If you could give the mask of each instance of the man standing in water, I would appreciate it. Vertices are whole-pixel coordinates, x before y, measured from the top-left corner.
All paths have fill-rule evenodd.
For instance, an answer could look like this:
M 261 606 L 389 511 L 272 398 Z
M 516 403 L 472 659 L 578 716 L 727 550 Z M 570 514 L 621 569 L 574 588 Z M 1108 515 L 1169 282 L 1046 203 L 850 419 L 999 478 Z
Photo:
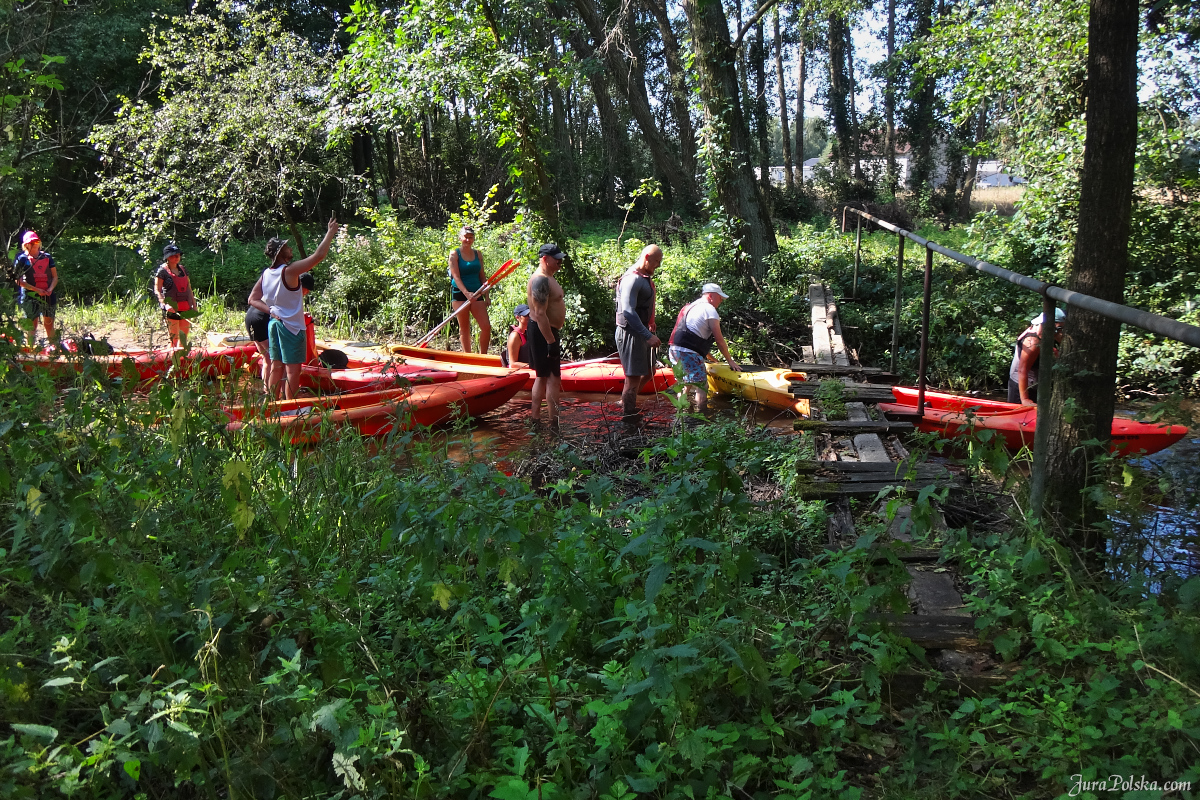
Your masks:
M 625 378 L 621 399 L 624 424 L 634 427 L 640 420 L 637 411 L 637 396 L 646 380 L 653 372 L 652 349 L 660 346 L 661 342 L 655 331 L 656 292 L 652 277 L 664 257 L 658 245 L 649 244 L 642 251 L 638 259 L 618 281 L 616 295 L 616 326 L 615 338 Z
M 542 244 L 539 253 L 539 264 L 531 276 L 527 288 L 527 301 L 530 319 L 528 340 L 530 345 L 531 365 L 535 372 L 530 419 L 533 424 L 540 424 L 542 402 L 544 398 L 549 408 L 550 427 L 557 430 L 559 422 L 559 399 L 561 392 L 560 366 L 561 360 L 561 348 L 559 334 L 565 322 L 565 304 L 563 290 L 554 277 L 566 255 L 555 243 Z

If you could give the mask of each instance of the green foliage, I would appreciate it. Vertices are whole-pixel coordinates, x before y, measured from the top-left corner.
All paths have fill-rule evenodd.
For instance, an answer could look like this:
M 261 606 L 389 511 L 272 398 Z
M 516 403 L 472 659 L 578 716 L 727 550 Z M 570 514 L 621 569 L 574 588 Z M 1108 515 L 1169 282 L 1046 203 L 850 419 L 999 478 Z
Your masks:
M 155 103 L 141 97 L 125 98 L 115 122 L 96 126 L 88 140 L 100 151 L 108 171 L 91 191 L 115 204 L 128 219 L 117 226 L 124 239 L 148 253 L 153 242 L 179 227 L 191 228 L 214 248 L 239 231 L 260 222 L 290 219 L 291 206 L 307 192 L 316 191 L 329 176 L 313 154 L 325 145 L 316 101 L 330 68 L 326 59 L 314 53 L 308 42 L 285 30 L 277 16 L 268 12 L 238 10 L 221 5 L 218 17 L 197 13 L 171 19 L 168 27 L 154 29 L 142 57 L 161 78 Z

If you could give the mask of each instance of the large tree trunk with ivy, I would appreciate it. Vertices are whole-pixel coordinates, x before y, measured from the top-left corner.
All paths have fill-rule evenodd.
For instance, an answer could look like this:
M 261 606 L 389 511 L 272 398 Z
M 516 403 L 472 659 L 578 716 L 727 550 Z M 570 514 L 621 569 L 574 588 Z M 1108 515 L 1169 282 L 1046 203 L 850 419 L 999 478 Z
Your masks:
M 833 128 L 831 157 L 838 170 L 847 177 L 850 173 L 852 152 L 852 136 L 848 103 L 850 91 L 846 65 L 846 46 L 848 27 L 845 16 L 838 13 L 829 14 L 827 39 L 830 72 L 828 94 L 829 112 Z
M 691 28 L 701 96 L 705 107 L 709 130 L 707 147 L 711 173 L 723 211 L 729 217 L 740 222 L 734 234 L 740 238 L 743 251 L 749 256 L 752 272 L 761 275 L 765 267 L 765 258 L 777 251 L 778 246 L 765 201 L 756 183 L 751 163 L 752 145 L 742 106 L 735 65 L 736 61 L 729 35 L 728 20 L 721 4 L 710 0 L 685 0 L 684 7 Z
M 753 104 L 759 166 L 759 183 L 765 198 L 769 201 L 770 193 L 770 157 L 766 77 L 766 51 L 764 26 L 760 20 L 756 27 L 756 36 L 753 43 L 751 56 L 754 64 L 755 84 L 755 95 Z
M 1137 57 L 1139 20 L 1137 0 L 1091 0 L 1088 36 L 1086 138 L 1070 289 L 1117 303 L 1123 302 L 1129 240 L 1137 131 Z M 1075 532 L 1076 541 L 1086 550 L 1099 551 L 1095 525 L 1103 516 L 1086 489 L 1101 477 L 1091 470 L 1092 459 L 1106 451 L 1111 432 L 1120 323 L 1073 307 L 1066 321 L 1060 363 L 1055 367 L 1050 413 L 1042 423 L 1049 426 L 1046 497 L 1056 525 Z M 1098 446 L 1084 445 L 1089 439 L 1101 442 Z

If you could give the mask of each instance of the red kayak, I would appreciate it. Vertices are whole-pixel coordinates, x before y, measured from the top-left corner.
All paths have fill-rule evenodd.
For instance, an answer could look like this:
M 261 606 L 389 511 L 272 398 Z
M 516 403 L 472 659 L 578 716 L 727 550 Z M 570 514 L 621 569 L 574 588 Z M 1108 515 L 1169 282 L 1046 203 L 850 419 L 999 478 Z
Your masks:
M 508 372 L 497 355 L 466 353 L 403 345 L 391 345 L 388 349 L 394 354 L 403 357 L 407 364 L 434 369 L 451 370 L 459 373 L 461 378 L 503 375 Z M 592 361 L 564 363 L 561 369 L 562 391 L 570 393 L 620 393 L 624 385 L 625 376 L 618 358 L 606 358 Z M 668 367 L 659 367 L 653 375 L 653 380 L 647 380 L 640 392 L 651 393 L 665 390 L 675 383 L 674 371 Z M 526 368 L 517 371 L 526 377 L 525 390 L 533 389 L 534 370 Z
M 968 435 L 974 430 L 993 430 L 1001 437 L 1009 449 L 1017 450 L 1023 447 L 1033 448 L 1037 414 L 1037 407 L 960 396 L 927 390 L 925 394 L 926 406 L 924 416 L 915 423 L 918 430 L 941 433 L 945 438 Z M 1180 425 L 1161 425 L 1139 422 L 1123 417 L 1113 417 L 1110 451 L 1123 455 L 1147 454 L 1157 452 L 1179 441 L 1188 434 L 1188 428 Z M 879 409 L 885 413 L 916 414 L 918 393 L 917 388 L 894 386 L 892 390 L 897 403 L 879 403 Z
M 452 382 L 458 379 L 458 373 L 392 361 L 348 359 L 347 367 L 340 369 L 331 369 L 321 365 L 302 365 L 299 387 L 321 392 L 358 392 L 375 391 L 411 385 Z M 255 355 L 254 364 L 261 364 L 261 356 Z
M 82 372 L 85 363 L 91 362 L 100 365 L 111 377 L 123 377 L 128 369 L 134 370 L 139 381 L 148 382 L 162 378 L 173 366 L 180 377 L 187 377 L 197 372 L 210 377 L 229 374 L 231 370 L 249 363 L 256 350 L 252 343 L 242 345 L 209 349 L 193 349 L 169 348 L 135 351 L 116 351 L 108 355 L 72 354 L 67 355 L 27 354 L 17 355 L 17 361 L 25 371 L 46 370 L 56 377 L 69 377 Z
M 525 381 L 521 375 L 432 384 L 414 387 L 319 398 L 309 398 L 243 407 L 229 407 L 223 410 L 232 419 L 226 430 L 235 431 L 247 426 L 276 426 L 289 435 L 293 444 L 311 444 L 326 438 L 339 429 L 353 426 L 362 436 L 380 436 L 394 429 L 406 430 L 421 425 L 435 425 L 452 419 L 478 416 L 494 410 L 509 402 Z

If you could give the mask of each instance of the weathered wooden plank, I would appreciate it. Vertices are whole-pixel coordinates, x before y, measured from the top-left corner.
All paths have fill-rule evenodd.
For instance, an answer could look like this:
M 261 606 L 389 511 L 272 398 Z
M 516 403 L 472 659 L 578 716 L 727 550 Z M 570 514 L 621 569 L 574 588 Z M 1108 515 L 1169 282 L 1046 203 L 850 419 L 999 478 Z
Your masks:
M 955 586 L 953 576 L 947 571 L 940 572 L 930 571 L 915 565 L 908 565 L 907 570 L 912 578 L 908 592 L 909 598 L 915 603 L 919 615 L 930 616 L 950 616 L 971 617 L 970 612 L 965 609 L 963 599 Z
M 872 433 L 898 433 L 911 431 L 915 428 L 911 422 L 869 421 L 855 421 L 851 420 L 839 421 L 807 420 L 795 420 L 794 429 L 799 430 L 837 434 Z
M 917 474 L 928 474 L 949 475 L 947 468 L 939 464 L 919 463 L 913 465 L 896 462 L 889 462 L 885 464 L 857 462 L 810 460 L 799 460 L 796 465 L 797 471 L 801 473 L 823 471 L 834 473 L 840 472 L 851 473 L 870 473 L 885 472 L 903 475 L 911 468 Z
M 846 402 L 856 401 L 863 402 L 895 402 L 895 397 L 890 388 L 886 386 L 854 383 L 847 385 L 841 396 L 842 400 Z M 800 399 L 815 399 L 821 385 L 817 382 L 793 382 L 789 388 L 792 395 Z
M 815 359 L 818 363 L 834 364 L 834 361 L 825 302 L 825 289 L 821 283 L 810 284 L 809 296 L 811 307 L 811 316 L 813 340 L 813 348 Z
M 798 486 L 798 493 L 802 500 L 825 499 L 841 496 L 872 496 L 889 487 L 895 487 L 900 494 L 908 495 L 916 494 L 929 485 L 936 489 L 955 488 L 958 483 L 951 481 L 924 481 L 918 480 L 910 483 L 896 480 L 887 481 L 837 481 L 805 483 Z
M 815 375 L 829 375 L 833 376 L 852 375 L 879 375 L 885 373 L 882 368 L 858 366 L 854 365 L 817 364 L 800 361 L 794 361 L 791 365 L 791 369 Z
M 865 619 L 878 622 L 898 633 L 907 637 L 915 644 L 927 649 L 983 650 L 991 649 L 979 640 L 974 621 L 970 616 L 910 614 L 906 615 L 884 614 L 868 614 Z

